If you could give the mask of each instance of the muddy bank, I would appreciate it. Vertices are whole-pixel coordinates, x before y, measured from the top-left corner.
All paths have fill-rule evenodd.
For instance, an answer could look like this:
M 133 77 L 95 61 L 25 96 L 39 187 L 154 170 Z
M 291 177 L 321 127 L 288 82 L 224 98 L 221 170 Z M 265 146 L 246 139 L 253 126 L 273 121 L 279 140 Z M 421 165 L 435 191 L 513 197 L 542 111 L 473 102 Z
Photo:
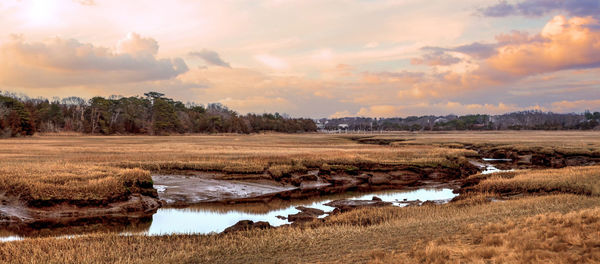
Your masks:
M 60 219 L 56 221 L 50 221 L 27 223 L 3 225 L 0 231 L 0 241 L 7 240 L 14 240 L 18 238 L 43 237 L 66 237 L 96 233 L 143 233 L 152 225 L 152 216 L 148 215 L 139 218 L 123 217 L 109 217 L 78 218 L 70 221 L 64 219 Z
M 168 205 L 181 206 L 189 204 L 216 202 L 232 202 L 249 198 L 266 196 L 295 189 L 295 186 L 286 186 L 270 181 L 252 182 L 248 181 L 222 180 L 214 179 L 212 175 L 202 174 L 198 174 L 193 176 L 185 175 L 152 175 L 154 185 L 158 192 L 158 197 Z
M 253 206 L 261 206 L 265 203 L 249 203 L 227 204 L 203 203 L 185 207 L 162 207 L 153 217 L 152 225 L 145 235 L 191 234 L 202 234 L 219 233 L 230 227 L 237 225 L 235 229 L 242 230 L 267 227 L 266 222 L 273 227 L 301 224 L 314 219 L 322 219 L 335 212 L 337 208 L 325 205 L 333 201 L 346 200 L 358 201 L 365 200 L 372 200 L 373 196 L 379 197 L 383 201 L 399 207 L 425 203 L 419 201 L 447 202 L 458 195 L 447 188 L 434 188 L 438 185 L 429 185 L 419 188 L 410 188 L 402 190 L 370 192 L 366 193 L 351 192 L 340 194 L 321 196 L 308 200 L 307 199 L 287 201 L 285 207 L 278 207 L 264 212 L 261 208 L 253 208 Z
M 501 160 L 508 160 L 505 162 L 497 163 L 499 169 L 528 169 L 551 168 L 561 168 L 569 166 L 586 166 L 600 164 L 600 152 L 584 148 L 571 150 L 567 149 L 554 149 L 546 147 L 529 147 L 526 149 L 518 149 L 514 147 L 508 146 L 489 144 L 482 144 L 446 143 L 440 145 L 444 147 L 465 149 L 477 151 L 481 158 L 487 158 Z M 372 136 L 362 136 L 360 137 L 347 137 L 350 139 L 359 143 L 365 144 L 386 145 L 391 145 L 392 143 L 408 141 L 412 139 L 392 138 L 383 138 Z
M 285 174 L 273 180 L 249 181 L 217 180 L 208 175 L 199 174 L 194 176 L 178 175 L 154 175 L 153 179 L 159 198 L 168 205 L 179 206 L 201 203 L 224 203 L 228 204 L 257 202 L 262 203 L 268 203 L 277 200 L 291 200 L 349 192 L 367 192 L 383 190 L 400 189 L 434 184 L 454 187 L 460 185 L 459 180 L 469 175 L 476 173 L 482 169 L 470 164 L 463 164 L 455 168 L 441 167 L 391 166 L 371 167 L 369 171 L 349 170 L 313 170 L 307 173 L 299 173 Z
M 127 200 L 112 202 L 99 206 L 78 206 L 71 203 L 55 203 L 51 206 L 39 207 L 28 206 L 22 201 L 15 197 L 7 197 L 3 196 L 0 208 L 0 226 L 4 229 L 15 229 L 19 230 L 34 229 L 57 226 L 69 226 L 98 221 L 103 221 L 107 219 L 137 219 L 151 216 L 163 204 L 156 198 L 138 194 L 131 194 Z
M 504 160 L 496 165 L 502 169 L 510 168 L 529 169 L 552 168 L 561 168 L 569 166 L 586 166 L 600 164 L 600 153 L 590 152 L 586 153 L 582 152 L 565 153 L 558 151 L 540 148 L 532 150 L 519 150 L 511 147 L 493 146 L 482 146 L 466 145 L 465 148 L 477 151 L 482 157 L 501 160 Z

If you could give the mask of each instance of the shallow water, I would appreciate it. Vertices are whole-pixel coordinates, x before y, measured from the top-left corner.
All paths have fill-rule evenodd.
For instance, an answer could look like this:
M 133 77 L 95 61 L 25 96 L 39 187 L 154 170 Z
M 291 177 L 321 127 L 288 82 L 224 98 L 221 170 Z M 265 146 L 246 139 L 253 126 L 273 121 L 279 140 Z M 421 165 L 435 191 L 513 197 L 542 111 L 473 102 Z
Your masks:
M 482 170 L 481 174 L 488 174 L 502 172 L 507 172 L 514 171 L 514 169 L 506 170 L 502 170 L 497 168 L 492 165 L 487 165 L 483 171 Z
M 4 242 L 15 241 L 21 240 L 24 238 L 20 236 L 7 236 L 5 237 L 0 237 L 0 242 Z
M 214 210 L 198 208 L 161 208 L 154 214 L 151 226 L 144 234 L 151 235 L 180 234 L 205 234 L 213 232 L 221 232 L 226 228 L 233 225 L 241 220 L 264 221 L 268 222 L 273 226 L 278 226 L 290 223 L 286 220 L 277 218 L 277 216 L 282 216 L 286 217 L 290 214 L 294 214 L 300 211 L 294 208 L 301 204 L 295 204 L 283 209 L 272 210 L 266 213 L 252 213 L 243 211 L 235 210 L 224 212 L 218 212 Z M 380 192 L 365 194 L 357 194 L 347 199 L 364 200 L 371 200 L 374 195 L 385 201 L 392 202 L 398 206 L 405 206 L 400 202 L 405 199 L 409 201 L 414 200 L 426 201 L 441 200 L 447 202 L 459 194 L 452 193 L 452 189 L 426 189 L 424 188 L 411 191 Z M 335 208 L 324 205 L 332 200 L 323 200 L 314 202 L 310 204 L 302 204 L 303 206 L 320 209 L 329 212 Z
M 513 160 L 511 159 L 502 159 L 488 158 L 484 158 L 481 160 L 485 161 L 500 162 L 509 162 Z
M 480 166 L 484 167 L 484 170 L 480 173 L 483 174 L 488 174 L 502 172 L 507 172 L 514 171 L 514 169 L 506 170 L 502 170 L 497 168 L 491 164 L 487 163 L 483 164 L 484 163 L 480 163 Z M 500 159 L 486 158 L 481 159 L 484 161 L 497 162 L 506 162 L 513 161 L 510 159 Z
M 191 207 L 181 208 L 161 208 L 152 216 L 150 221 L 134 224 L 125 223 L 116 228 L 110 224 L 90 227 L 81 232 L 73 233 L 74 228 L 64 228 L 60 230 L 47 229 L 43 230 L 37 230 L 33 233 L 13 233 L 9 231 L 0 234 L 0 242 L 20 240 L 27 237 L 36 236 L 30 234 L 47 234 L 45 236 L 55 237 L 59 238 L 96 232 L 106 232 L 119 233 L 125 235 L 157 235 L 180 234 L 205 234 L 222 232 L 226 228 L 233 225 L 241 220 L 266 221 L 273 226 L 288 224 L 288 220 L 276 218 L 282 216 L 286 217 L 290 214 L 294 214 L 299 212 L 295 207 L 302 206 L 321 209 L 328 213 L 335 208 L 323 204 L 339 199 L 371 200 L 374 195 L 385 201 L 392 202 L 397 206 L 405 206 L 404 199 L 409 202 L 413 200 L 447 202 L 458 195 L 448 188 L 421 188 L 421 189 L 397 191 L 386 191 L 366 193 L 348 193 L 337 195 L 318 197 L 308 200 L 287 201 L 268 203 L 227 205 L 219 204 L 196 205 Z
M 370 200 L 376 196 L 397 206 L 406 206 L 402 201 L 410 201 L 419 200 L 423 202 L 427 201 L 448 202 L 457 195 L 448 188 L 419 188 L 421 189 L 387 191 L 364 193 L 347 193 L 328 196 L 316 197 L 309 199 L 289 201 L 274 201 L 267 203 L 237 204 L 233 205 L 221 204 L 202 204 L 180 208 L 160 208 L 153 216 L 134 222 L 122 222 L 80 227 L 76 228 L 64 227 L 60 229 L 49 229 L 29 231 L 16 231 L 0 230 L 0 242 L 20 240 L 26 237 L 37 236 L 48 236 L 62 238 L 96 232 L 102 232 L 119 233 L 125 235 L 136 235 L 201 234 L 218 233 L 242 220 L 267 221 L 273 226 L 278 226 L 290 223 L 285 219 L 276 218 L 279 216 L 286 216 L 300 212 L 294 207 L 301 206 L 321 209 L 328 213 L 335 208 L 323 205 L 333 200 L 341 199 Z M 482 168 L 482 174 L 487 174 L 512 170 L 499 170 L 491 164 L 472 161 L 473 164 Z M 162 195 L 172 186 L 154 185 Z M 484 161 L 505 161 L 496 159 L 484 159 Z M 266 191 L 272 191 L 268 187 Z M 72 230 L 80 229 L 76 232 Z

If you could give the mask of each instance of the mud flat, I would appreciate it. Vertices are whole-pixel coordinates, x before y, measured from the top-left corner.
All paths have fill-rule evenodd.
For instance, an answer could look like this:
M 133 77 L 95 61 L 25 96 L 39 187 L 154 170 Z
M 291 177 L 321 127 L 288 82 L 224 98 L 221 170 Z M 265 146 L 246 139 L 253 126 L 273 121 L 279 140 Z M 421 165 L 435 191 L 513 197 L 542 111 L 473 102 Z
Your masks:
M 216 179 L 206 175 L 156 175 L 152 177 L 160 199 L 168 206 L 183 206 L 201 203 L 223 203 L 227 204 L 240 203 L 268 203 L 278 200 L 293 200 L 350 192 L 369 192 L 385 190 L 399 190 L 423 186 L 431 186 L 453 188 L 460 186 L 459 178 L 463 177 L 461 169 L 441 168 L 428 168 L 404 167 L 399 170 L 388 168 L 365 172 L 356 171 L 351 174 L 343 171 L 312 171 L 308 174 L 292 174 L 277 180 L 245 181 L 225 180 Z M 478 171 L 477 166 L 471 165 L 470 171 Z M 295 179 L 300 179 L 298 184 L 290 183 Z
M 297 187 L 289 186 L 283 186 L 280 184 L 265 182 L 249 182 L 211 179 L 200 175 L 195 176 L 179 175 L 154 175 L 152 178 L 160 199 L 169 205 L 181 205 L 211 202 L 222 202 L 235 201 L 258 197 L 262 197 L 295 189 Z
M 361 204 L 363 200 L 372 200 L 374 196 L 380 198 L 382 203 L 391 206 L 400 206 L 417 205 L 427 201 L 442 203 L 448 202 L 458 195 L 448 188 L 437 188 L 433 185 L 433 188 L 415 188 L 404 190 L 369 192 L 371 193 L 349 193 L 330 195 L 308 199 L 290 201 L 264 210 L 260 207 L 261 203 L 216 204 L 212 203 L 201 203 L 184 207 L 162 207 L 149 216 L 138 218 L 119 218 L 111 217 L 103 218 L 81 219 L 77 222 L 55 222 L 51 225 L 43 225 L 35 224 L 6 229 L 0 233 L 0 241 L 6 241 L 17 240 L 29 237 L 58 237 L 58 238 L 97 232 L 105 232 L 132 235 L 204 234 L 219 233 L 241 221 L 247 220 L 255 222 L 264 222 L 273 227 L 291 224 L 297 220 L 293 216 L 301 213 L 306 210 L 320 210 L 324 213 L 303 219 L 308 220 L 327 217 L 335 211 L 335 205 L 340 203 Z
M 274 227 L 326 217 L 331 214 L 366 206 L 417 206 L 423 204 L 437 204 L 449 202 L 458 195 L 456 191 L 462 183 L 464 177 L 481 171 L 488 172 L 498 171 L 495 167 L 485 162 L 473 161 L 454 167 L 382 166 L 363 168 L 369 170 L 312 170 L 306 173 L 291 173 L 274 179 L 226 180 L 212 174 L 197 173 L 193 175 L 152 175 L 154 190 L 152 197 L 140 194 L 131 194 L 127 200 L 112 202 L 98 206 L 80 206 L 64 202 L 42 207 L 27 206 L 15 199 L 4 198 L 0 211 L 0 220 L 5 226 L 2 230 L 8 234 L 0 236 L 4 240 L 19 239 L 32 236 L 55 236 L 74 235 L 100 231 L 127 234 L 154 235 L 179 234 L 204 234 L 221 232 L 241 221 L 247 226 L 251 223 L 260 223 L 261 227 Z M 324 212 L 317 214 L 310 213 L 316 210 Z
M 547 168 L 561 168 L 569 166 L 587 166 L 600 164 L 600 152 L 578 150 L 570 152 L 563 150 L 555 150 L 539 148 L 534 148 L 525 150 L 521 150 L 516 148 L 500 146 L 478 146 L 468 145 L 464 148 L 475 150 L 483 157 L 492 162 L 499 162 L 498 166 L 502 168 L 518 168 L 523 169 L 530 168 L 534 169 Z

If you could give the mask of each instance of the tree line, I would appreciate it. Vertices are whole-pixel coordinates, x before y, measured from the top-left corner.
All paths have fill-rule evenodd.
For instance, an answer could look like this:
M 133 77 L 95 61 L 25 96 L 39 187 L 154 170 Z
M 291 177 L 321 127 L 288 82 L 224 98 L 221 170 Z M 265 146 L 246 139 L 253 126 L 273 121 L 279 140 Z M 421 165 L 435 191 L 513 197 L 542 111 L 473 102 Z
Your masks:
M 544 112 L 536 110 L 507 113 L 500 115 L 485 115 L 481 114 L 457 116 L 458 115 L 434 116 L 411 116 L 404 118 L 379 118 L 352 117 L 329 119 L 321 119 L 317 121 L 317 126 L 322 130 L 334 130 L 369 131 L 437 131 L 460 130 L 583 130 L 600 129 L 600 112 L 585 111 L 584 113 L 560 113 Z
M 253 114 L 241 115 L 221 104 L 217 103 L 209 104 L 205 106 L 192 103 L 185 104 L 167 97 L 163 93 L 149 92 L 143 96 L 125 97 L 120 96 L 100 97 L 94 97 L 87 101 L 79 97 L 55 98 L 51 100 L 41 98 L 33 99 L 29 97 L 6 93 L 0 96 L 0 137 L 8 137 L 32 135 L 37 132 L 65 132 L 69 131 L 93 134 L 137 134 L 162 135 L 188 133 L 252 133 L 266 131 L 272 131 L 288 133 L 307 132 L 316 131 L 316 126 L 313 120 L 302 118 L 288 118 L 277 113 Z

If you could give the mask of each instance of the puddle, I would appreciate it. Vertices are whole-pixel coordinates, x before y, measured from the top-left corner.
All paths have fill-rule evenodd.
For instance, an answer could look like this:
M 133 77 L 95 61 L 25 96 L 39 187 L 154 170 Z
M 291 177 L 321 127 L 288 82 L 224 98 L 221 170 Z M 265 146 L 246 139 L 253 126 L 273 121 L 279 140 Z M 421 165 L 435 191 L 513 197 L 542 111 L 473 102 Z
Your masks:
M 259 182 L 245 182 L 217 180 L 205 177 L 158 175 L 154 175 L 153 179 L 160 198 L 165 201 L 171 206 L 181 201 L 190 202 L 200 202 L 200 204 L 180 208 L 172 207 L 160 208 L 154 215 L 135 220 L 133 219 L 111 222 L 86 223 L 79 226 L 64 226 L 57 228 L 36 229 L 31 227 L 23 229 L 0 230 L 0 242 L 14 241 L 29 237 L 53 237 L 60 238 L 91 233 L 104 232 L 128 235 L 204 234 L 218 233 L 242 220 L 263 221 L 269 222 L 273 226 L 280 226 L 290 222 L 277 216 L 286 216 L 300 212 L 295 207 L 302 206 L 320 209 L 326 212 L 330 212 L 335 208 L 323 205 L 331 201 L 341 199 L 369 200 L 376 196 L 387 202 L 391 202 L 396 206 L 407 206 L 406 201 L 434 201 L 438 203 L 444 203 L 449 201 L 457 195 L 450 188 L 438 187 L 432 187 L 408 190 L 385 191 L 366 193 L 347 193 L 314 197 L 301 200 L 290 200 L 272 201 L 268 203 L 224 204 L 207 202 L 248 197 L 257 197 L 262 195 L 291 190 L 295 187 L 281 186 Z M 485 159 L 481 161 L 469 161 L 474 165 L 483 169 L 482 174 L 511 171 L 513 170 L 501 170 L 492 165 L 491 162 L 511 161 L 508 159 Z
M 482 170 L 481 174 L 488 174 L 502 172 L 507 172 L 514 171 L 514 169 L 506 170 L 502 170 L 497 168 L 492 165 L 487 165 L 483 171 Z
M 283 201 L 278 203 L 238 204 L 234 205 L 216 204 L 197 205 L 184 208 L 162 208 L 157 211 L 147 225 L 140 225 L 134 226 L 125 224 L 121 227 L 107 231 L 119 233 L 125 235 L 157 235 L 180 234 L 201 234 L 218 233 L 241 220 L 266 221 L 273 226 L 278 226 L 290 223 L 285 219 L 281 219 L 276 216 L 282 216 L 286 217 L 290 214 L 294 214 L 300 212 L 294 207 L 303 206 L 320 209 L 330 213 L 334 208 L 324 205 L 332 200 L 343 199 L 370 200 L 376 196 L 397 206 L 406 206 L 401 202 L 405 200 L 435 201 L 439 203 L 447 202 L 459 194 L 452 193 L 453 190 L 448 188 L 422 188 L 417 190 L 387 191 L 364 193 L 348 193 L 295 201 Z M 3 232 L 0 236 L 0 242 L 19 240 L 29 236 L 27 234 L 17 235 Z M 74 235 L 70 228 L 65 228 L 59 233 L 53 233 L 47 232 L 45 236 L 58 237 L 69 235 Z M 102 229 L 96 229 L 92 231 L 82 232 L 76 234 L 102 231 Z
M 488 174 L 502 172 L 507 172 L 514 171 L 514 169 L 506 170 L 502 170 L 497 168 L 493 165 L 489 163 L 471 160 L 470 163 L 483 169 L 481 173 L 482 174 Z M 509 159 L 494 159 L 484 158 L 481 160 L 486 161 L 512 161 Z
M 282 216 L 286 217 L 290 214 L 294 214 L 299 212 L 295 207 L 301 205 L 308 207 L 320 209 L 329 212 L 335 208 L 323 205 L 331 201 L 340 198 L 331 197 L 331 199 L 326 199 L 306 204 L 294 204 L 282 209 L 272 210 L 265 213 L 255 213 L 234 209 L 230 211 L 222 212 L 217 211 L 200 207 L 182 208 L 161 208 L 153 217 L 152 223 L 149 229 L 142 234 L 151 235 L 182 234 L 205 234 L 213 232 L 221 232 L 226 228 L 233 225 L 241 220 L 264 221 L 268 222 L 273 226 L 278 226 L 290 223 L 286 220 L 277 218 L 277 216 Z M 364 194 L 357 193 L 345 199 L 366 200 L 371 200 L 374 195 L 385 201 L 392 202 L 397 206 L 404 206 L 407 204 L 400 203 L 405 199 L 409 201 L 413 200 L 428 201 L 436 201 L 447 202 L 459 194 L 453 194 L 452 189 L 419 189 L 411 191 L 379 192 Z
M 5 242 L 16 241 L 23 240 L 24 238 L 20 236 L 9 236 L 5 237 L 0 237 L 0 242 Z
M 511 159 L 502 159 L 486 158 L 481 159 L 484 161 L 499 162 L 509 162 L 513 160 Z

